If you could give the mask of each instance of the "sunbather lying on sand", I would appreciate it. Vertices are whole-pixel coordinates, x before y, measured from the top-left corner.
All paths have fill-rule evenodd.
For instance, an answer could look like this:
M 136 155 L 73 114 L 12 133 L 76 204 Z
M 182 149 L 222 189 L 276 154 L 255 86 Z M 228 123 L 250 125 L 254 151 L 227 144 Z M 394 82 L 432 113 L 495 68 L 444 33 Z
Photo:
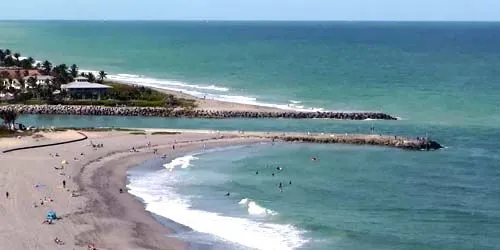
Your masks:
M 52 220 L 46 219 L 43 221 L 42 220 L 42 224 L 51 224 L 54 222 Z
M 56 244 L 60 245 L 64 245 L 65 243 L 57 237 L 54 239 L 54 240 Z

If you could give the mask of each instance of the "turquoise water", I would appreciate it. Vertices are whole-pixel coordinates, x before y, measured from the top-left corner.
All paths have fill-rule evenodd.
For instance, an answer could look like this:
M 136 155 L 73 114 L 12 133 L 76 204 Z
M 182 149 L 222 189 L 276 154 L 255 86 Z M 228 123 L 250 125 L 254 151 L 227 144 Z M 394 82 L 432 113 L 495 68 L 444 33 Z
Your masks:
M 102 69 L 112 73 L 111 78 L 183 90 L 187 92 L 219 99 L 251 103 L 263 103 L 308 108 L 320 108 L 332 110 L 358 110 L 383 111 L 418 123 L 488 125 L 495 126 L 500 122 L 499 97 L 500 27 L 500 23 L 420 23 L 308 22 L 302 23 L 276 22 L 105 22 L 57 21 L 53 22 L 0 22 L 0 47 L 8 47 L 39 59 L 49 59 L 55 62 L 76 63 L 85 69 L 96 70 Z
M 180 232 L 178 236 L 200 245 L 200 249 L 233 249 L 249 247 L 270 249 L 499 249 L 500 221 L 500 150 L 498 146 L 500 114 L 500 23 L 347 23 L 147 22 L 0 22 L 0 47 L 9 47 L 42 59 L 79 64 L 82 68 L 109 71 L 112 78 L 183 90 L 195 94 L 207 94 L 212 98 L 297 108 L 319 108 L 335 110 L 378 110 L 402 117 L 402 121 L 254 120 L 239 119 L 229 120 L 178 119 L 129 117 L 23 116 L 20 121 L 27 125 L 48 126 L 107 126 L 235 130 L 337 132 L 368 132 L 373 124 L 378 133 L 419 136 L 429 135 L 447 148 L 434 152 L 413 152 L 377 147 L 295 144 L 255 145 L 205 152 L 163 162 L 152 162 L 153 167 L 130 172 L 131 191 L 147 202 L 147 209 L 189 227 L 195 231 Z M 284 170 L 271 175 L 278 163 Z M 284 185 L 282 194 L 277 187 L 280 181 Z

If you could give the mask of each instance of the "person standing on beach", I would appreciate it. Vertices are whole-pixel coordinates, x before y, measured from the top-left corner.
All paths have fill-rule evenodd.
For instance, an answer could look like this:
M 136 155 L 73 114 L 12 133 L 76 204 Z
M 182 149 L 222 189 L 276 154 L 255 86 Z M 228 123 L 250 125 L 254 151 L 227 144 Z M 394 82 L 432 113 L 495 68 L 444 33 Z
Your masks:
M 172 145 L 172 149 L 175 150 L 175 145 Z
M 7 190 L 6 195 L 7 200 L 9 197 L 9 192 Z
M 62 182 L 63 188 L 67 187 L 66 186 L 66 181 L 64 179 Z

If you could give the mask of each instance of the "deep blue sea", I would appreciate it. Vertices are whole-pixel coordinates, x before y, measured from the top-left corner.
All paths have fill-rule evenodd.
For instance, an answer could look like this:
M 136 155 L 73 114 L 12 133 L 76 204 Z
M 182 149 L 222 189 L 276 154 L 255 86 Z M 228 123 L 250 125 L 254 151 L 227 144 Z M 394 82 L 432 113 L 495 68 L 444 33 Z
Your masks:
M 177 222 L 193 230 L 181 230 L 177 236 L 205 249 L 500 249 L 500 71 L 500 23 L 322 22 L 107 22 L 53 21 L 49 22 L 0 22 L 0 47 L 13 49 L 40 60 L 49 59 L 56 63 L 79 64 L 82 70 L 106 70 L 112 79 L 184 91 L 196 95 L 242 103 L 253 103 L 290 109 L 325 110 L 362 110 L 381 111 L 403 118 L 398 121 L 264 120 L 213 120 L 124 117 L 24 116 L 20 120 L 27 125 L 48 126 L 104 126 L 189 128 L 235 130 L 337 132 L 369 132 L 372 124 L 379 133 L 418 136 L 428 135 L 447 147 L 435 152 L 412 152 L 386 148 L 338 145 L 284 144 L 262 144 L 192 153 L 181 158 L 149 162 L 149 168 L 140 167 L 130 172 L 130 191 L 145 201 L 148 210 Z

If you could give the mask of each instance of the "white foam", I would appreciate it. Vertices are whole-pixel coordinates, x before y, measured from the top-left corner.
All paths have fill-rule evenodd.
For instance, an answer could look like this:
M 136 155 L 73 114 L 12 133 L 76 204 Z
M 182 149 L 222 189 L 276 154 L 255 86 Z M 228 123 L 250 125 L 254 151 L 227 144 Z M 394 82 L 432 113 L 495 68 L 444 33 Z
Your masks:
M 268 103 L 260 101 L 255 97 L 248 96 L 221 94 L 230 91 L 230 88 L 219 86 L 212 84 L 205 85 L 189 84 L 181 81 L 160 79 L 152 78 L 140 75 L 122 73 L 120 74 L 111 74 L 107 76 L 108 79 L 128 84 L 140 85 L 142 86 L 151 87 L 180 92 L 200 98 L 210 99 L 235 103 L 268 107 L 286 110 L 291 110 L 305 112 L 309 112 L 326 111 L 322 108 L 317 108 L 313 107 L 307 108 L 302 105 L 295 105 L 302 102 L 301 101 L 291 100 L 291 104 L 282 104 Z M 81 69 L 80 72 L 93 73 L 94 75 L 98 75 L 98 71 L 89 70 L 85 69 Z
M 247 198 L 242 198 L 238 203 L 238 204 L 243 205 L 247 208 L 248 213 L 251 215 L 261 216 L 274 215 L 278 215 L 278 213 L 270 209 L 268 209 L 259 205 L 259 204 L 252 200 Z
M 220 214 L 194 209 L 191 205 L 188 197 L 178 195 L 173 187 L 181 187 L 181 181 L 177 179 L 175 175 L 167 171 L 163 172 L 157 172 L 150 175 L 138 177 L 130 176 L 130 183 L 126 186 L 130 189 L 130 193 L 142 199 L 146 205 L 146 210 L 159 215 L 170 219 L 176 222 L 189 227 L 198 232 L 211 234 L 226 240 L 232 242 L 251 248 L 258 249 L 270 249 L 281 250 L 298 248 L 307 243 L 309 241 L 303 237 L 304 231 L 298 229 L 292 225 L 280 224 L 268 222 L 260 219 L 258 221 L 248 218 L 224 216 Z M 253 209 L 257 212 L 261 213 L 263 208 L 254 202 Z M 250 206 L 249 199 L 242 199 L 241 203 L 246 203 Z
M 257 215 L 261 216 L 272 215 L 277 215 L 278 213 L 274 211 L 263 207 L 258 204 L 254 201 L 250 201 L 248 204 L 248 213 L 251 215 Z
M 188 156 L 179 157 L 174 159 L 169 163 L 163 165 L 164 167 L 170 171 L 173 171 L 176 167 L 180 167 L 184 169 L 189 167 L 190 165 L 191 167 L 191 161 L 194 160 L 198 159 L 198 158 L 192 155 L 186 155 Z
M 183 87 L 189 89 L 209 90 L 213 91 L 226 92 L 230 90 L 226 87 L 216 86 L 212 84 L 208 85 L 204 85 L 188 84 L 183 82 L 171 80 L 166 80 L 151 78 L 145 76 L 129 74 L 117 74 L 115 75 L 108 75 L 108 79 L 113 80 L 124 82 L 130 84 L 134 84 L 162 88 L 178 91 L 180 89 L 176 88 L 172 89 L 174 87 Z

